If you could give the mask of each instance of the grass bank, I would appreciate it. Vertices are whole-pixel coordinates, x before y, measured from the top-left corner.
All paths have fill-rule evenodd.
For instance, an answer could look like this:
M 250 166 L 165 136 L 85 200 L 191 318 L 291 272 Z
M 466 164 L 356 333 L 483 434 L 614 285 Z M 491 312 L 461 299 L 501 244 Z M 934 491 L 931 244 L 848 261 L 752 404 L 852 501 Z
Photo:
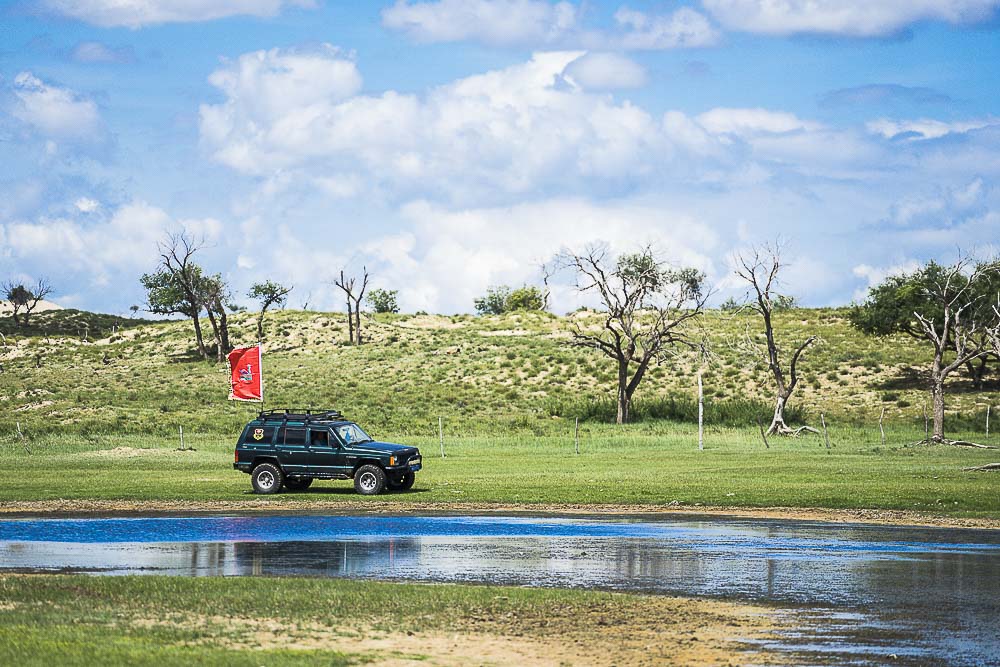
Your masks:
M 1000 486 L 996 472 L 963 472 L 963 467 L 995 461 L 997 452 L 910 444 L 923 434 L 915 431 L 890 431 L 884 447 L 878 431 L 847 426 L 831 428 L 829 450 L 820 436 L 772 439 L 770 449 L 765 448 L 758 433 L 750 429 L 709 429 L 703 451 L 697 450 L 696 428 L 682 424 L 660 423 L 619 427 L 599 425 L 582 430 L 579 455 L 575 454 L 571 429 L 562 436 L 445 436 L 446 458 L 440 458 L 439 444 L 435 436 L 376 433 L 378 437 L 420 446 L 426 463 L 411 493 L 365 498 L 355 495 L 350 482 L 318 482 L 307 492 L 265 497 L 251 495 L 248 477 L 231 469 L 233 443 L 224 436 L 187 434 L 186 441 L 196 451 L 177 451 L 177 439 L 148 436 L 44 436 L 25 442 L 7 441 L 0 449 L 0 467 L 15 471 L 0 488 L 0 503 L 7 508 L 29 509 L 32 501 L 164 501 L 227 502 L 232 507 L 261 508 L 271 502 L 325 508 L 376 508 L 401 501 L 434 507 L 461 504 L 488 504 L 553 507 L 590 505 L 772 507 L 903 510 L 959 517 L 1000 518 Z
M 621 664 L 772 664 L 774 658 L 741 642 L 768 636 L 781 624 L 773 609 L 722 602 L 572 590 L 552 590 L 486 586 L 444 586 L 302 578 L 95 577 L 60 575 L 1 575 L 0 580 L 0 663 L 14 665 L 198 665 L 325 664 L 459 665 L 488 663 L 500 665 Z

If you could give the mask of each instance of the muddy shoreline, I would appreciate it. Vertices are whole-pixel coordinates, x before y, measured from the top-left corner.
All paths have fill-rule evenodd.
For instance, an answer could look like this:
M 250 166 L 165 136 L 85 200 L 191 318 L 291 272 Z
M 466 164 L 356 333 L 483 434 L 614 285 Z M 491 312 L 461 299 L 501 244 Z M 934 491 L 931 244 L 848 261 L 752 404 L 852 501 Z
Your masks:
M 227 513 L 231 514 L 302 513 L 349 514 L 492 514 L 542 516 L 582 516 L 655 518 L 659 517 L 722 518 L 801 521 L 846 524 L 859 524 L 1000 530 L 1000 518 L 946 516 L 899 510 L 863 509 L 793 508 L 783 507 L 755 508 L 718 506 L 586 504 L 435 503 L 426 503 L 391 500 L 348 500 L 305 499 L 299 498 L 257 498 L 233 501 L 204 501 L 60 500 L 3 502 L 0 506 L 0 517 L 12 518 L 190 515 Z

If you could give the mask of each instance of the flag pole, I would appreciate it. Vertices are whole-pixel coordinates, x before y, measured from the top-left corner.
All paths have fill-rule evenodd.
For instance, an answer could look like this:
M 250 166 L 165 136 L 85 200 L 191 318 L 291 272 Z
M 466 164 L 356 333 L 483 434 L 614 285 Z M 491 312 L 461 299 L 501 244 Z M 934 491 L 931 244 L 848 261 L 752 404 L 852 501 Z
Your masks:
M 264 378 L 262 361 L 263 357 L 263 342 L 258 340 L 258 350 L 259 362 L 261 378 L 261 411 L 264 411 L 265 407 Z

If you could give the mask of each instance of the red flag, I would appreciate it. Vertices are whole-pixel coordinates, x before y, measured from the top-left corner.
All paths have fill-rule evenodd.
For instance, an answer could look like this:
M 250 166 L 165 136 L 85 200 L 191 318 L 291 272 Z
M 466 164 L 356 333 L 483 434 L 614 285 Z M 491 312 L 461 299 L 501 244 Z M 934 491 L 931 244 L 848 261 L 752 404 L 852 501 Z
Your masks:
M 231 375 L 231 388 L 229 400 L 252 401 L 263 401 L 263 382 L 261 362 L 261 347 L 257 346 L 245 348 L 236 348 L 227 356 Z

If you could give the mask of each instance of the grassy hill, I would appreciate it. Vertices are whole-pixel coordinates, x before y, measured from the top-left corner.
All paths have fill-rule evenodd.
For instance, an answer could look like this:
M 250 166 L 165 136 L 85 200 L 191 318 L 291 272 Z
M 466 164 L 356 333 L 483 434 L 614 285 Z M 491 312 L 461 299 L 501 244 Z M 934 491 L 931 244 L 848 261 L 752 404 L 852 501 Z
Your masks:
M 594 352 L 569 346 L 571 324 L 600 327 L 599 315 L 585 310 L 562 318 L 545 313 L 520 313 L 497 317 L 404 315 L 380 315 L 366 323 L 367 344 L 359 347 L 347 345 L 346 321 L 342 314 L 287 311 L 268 314 L 264 364 L 268 407 L 335 406 L 382 433 L 429 433 L 443 416 L 451 433 L 488 434 L 500 429 L 542 434 L 565 431 L 565 422 L 579 416 L 585 423 L 607 422 L 614 416 L 614 365 Z M 226 365 L 202 361 L 195 355 L 190 321 L 150 322 L 64 310 L 38 314 L 28 332 L 17 332 L 4 322 L 7 345 L 0 349 L 0 432 L 11 432 L 15 421 L 34 433 L 174 433 L 181 424 L 189 431 L 231 434 L 242 425 L 255 406 L 227 401 Z M 817 422 L 821 411 L 832 423 L 874 423 L 884 406 L 887 424 L 922 429 L 925 394 L 921 371 L 929 364 L 928 350 L 905 336 L 875 340 L 850 328 L 843 309 L 800 309 L 781 314 L 776 322 L 786 349 L 813 333 L 821 338 L 800 363 L 802 381 L 792 401 L 795 419 Z M 761 343 L 755 319 L 710 311 L 701 323 L 714 355 L 704 371 L 709 426 L 749 426 L 769 417 L 771 386 L 766 370 L 746 356 L 747 338 Z M 690 421 L 696 418 L 695 377 L 698 361 L 694 354 L 683 352 L 649 372 L 637 395 L 636 416 L 648 426 L 660 419 Z M 986 403 L 1000 401 L 996 374 L 990 375 L 985 392 L 974 392 L 964 376 L 952 379 L 948 409 L 952 428 L 975 429 L 982 426 Z M 234 343 L 252 343 L 255 336 L 253 314 L 240 312 L 231 319 Z M 86 325 L 91 337 L 84 340 L 78 332 Z

